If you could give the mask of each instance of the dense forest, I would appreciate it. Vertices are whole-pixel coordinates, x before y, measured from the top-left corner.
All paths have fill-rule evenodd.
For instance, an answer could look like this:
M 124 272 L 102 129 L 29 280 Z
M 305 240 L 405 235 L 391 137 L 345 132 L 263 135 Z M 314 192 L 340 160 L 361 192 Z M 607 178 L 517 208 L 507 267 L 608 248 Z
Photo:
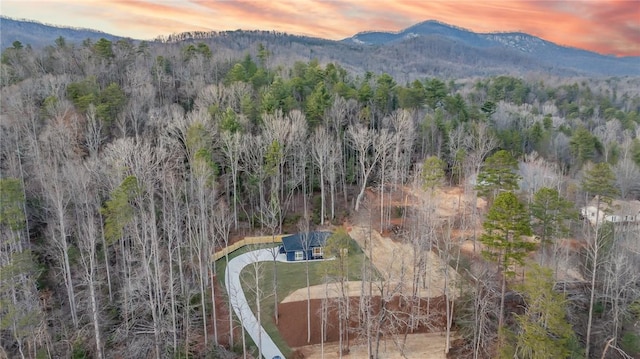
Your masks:
M 235 49 L 216 49 L 203 39 L 146 43 L 102 40 L 71 44 L 63 38 L 40 50 L 16 42 L 1 53 L 0 220 L 0 358 L 139 358 L 240 357 L 246 352 L 229 328 L 238 327 L 237 318 L 215 318 L 219 307 L 228 307 L 228 297 L 215 282 L 219 276 L 211 254 L 243 235 L 279 233 L 300 227 L 338 225 L 365 211 L 367 187 L 375 190 L 381 200 L 402 186 L 416 186 L 429 193 L 445 186 L 462 188 L 465 197 L 487 201 L 485 209 L 462 211 L 453 222 L 419 221 L 422 212 L 381 207 L 375 215 L 383 230 L 391 226 L 391 218 L 397 215 L 425 227 L 398 230 L 400 241 L 421 237 L 415 251 L 432 251 L 453 264 L 458 242 L 442 243 L 445 229 L 468 231 L 478 223 L 485 229 L 461 239 L 478 243 L 477 256 L 458 257 L 456 267 L 465 284 L 447 309 L 448 325 L 460 334 L 450 345 L 452 357 L 567 358 L 628 358 L 640 355 L 640 212 L 630 213 L 624 220 L 597 220 L 640 198 L 640 77 L 584 78 L 535 75 L 462 78 L 398 78 L 386 73 L 353 70 L 317 58 L 285 63 L 286 51 L 248 38 Z M 597 209 L 594 224 L 579 210 L 594 202 Z

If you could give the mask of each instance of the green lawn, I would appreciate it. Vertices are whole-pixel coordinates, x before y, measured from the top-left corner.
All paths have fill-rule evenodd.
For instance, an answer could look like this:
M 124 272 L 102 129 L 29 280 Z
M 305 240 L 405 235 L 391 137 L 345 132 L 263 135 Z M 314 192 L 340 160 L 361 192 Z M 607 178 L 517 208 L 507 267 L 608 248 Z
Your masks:
M 259 284 L 262 292 L 261 305 L 262 312 L 261 317 L 262 325 L 286 357 L 290 356 L 292 352 L 278 331 L 274 321 L 273 273 L 274 267 L 273 262 L 260 262 L 259 267 Z M 298 289 L 306 287 L 306 262 L 293 263 L 286 263 L 276 262 L 278 281 L 277 292 L 279 301 Z M 364 257 L 362 251 L 353 240 L 349 254 L 348 266 L 349 280 L 360 280 Z M 255 291 L 246 289 L 255 286 L 254 269 L 250 264 L 241 272 L 246 298 L 255 314 Z M 323 274 L 326 270 L 326 266 L 336 265 L 334 261 L 329 260 L 325 261 L 309 262 L 309 282 L 311 286 L 323 283 Z M 226 267 L 226 261 L 224 257 L 216 262 L 218 277 L 224 289 L 224 271 Z M 253 246 L 242 247 L 228 256 L 230 260 L 243 253 L 260 248 L 270 248 L 272 244 L 259 247 Z M 255 346 L 252 342 L 247 347 Z

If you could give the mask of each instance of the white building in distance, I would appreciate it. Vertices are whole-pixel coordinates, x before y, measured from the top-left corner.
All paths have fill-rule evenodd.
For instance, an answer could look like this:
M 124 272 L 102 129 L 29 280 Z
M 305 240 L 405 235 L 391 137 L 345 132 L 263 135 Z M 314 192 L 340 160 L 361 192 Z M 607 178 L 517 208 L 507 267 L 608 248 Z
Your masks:
M 600 224 L 604 221 L 615 223 L 636 223 L 640 222 L 640 201 L 636 200 L 631 201 L 613 200 L 610 205 L 602 201 L 600 203 L 600 211 L 597 210 L 597 198 L 595 198 L 586 206 L 581 208 L 581 214 L 585 219 L 589 220 L 592 225 Z

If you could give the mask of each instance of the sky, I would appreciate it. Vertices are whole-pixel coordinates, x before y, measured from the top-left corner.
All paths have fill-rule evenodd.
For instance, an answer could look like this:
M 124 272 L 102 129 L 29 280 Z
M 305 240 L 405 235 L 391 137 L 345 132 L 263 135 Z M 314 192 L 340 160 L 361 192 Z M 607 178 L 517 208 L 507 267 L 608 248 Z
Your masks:
M 426 20 L 437 20 L 477 32 L 489 32 L 522 31 L 562 45 L 586 49 L 604 54 L 622 56 L 640 56 L 640 0 L 430 0 L 339 0 L 331 1 L 309 0 L 264 0 L 254 1 L 232 0 L 1 0 L 0 14 L 13 18 L 34 20 L 48 24 L 96 29 L 110 34 L 138 39 L 152 39 L 158 36 L 189 31 L 258 30 L 270 30 L 337 40 L 368 30 L 397 31 Z

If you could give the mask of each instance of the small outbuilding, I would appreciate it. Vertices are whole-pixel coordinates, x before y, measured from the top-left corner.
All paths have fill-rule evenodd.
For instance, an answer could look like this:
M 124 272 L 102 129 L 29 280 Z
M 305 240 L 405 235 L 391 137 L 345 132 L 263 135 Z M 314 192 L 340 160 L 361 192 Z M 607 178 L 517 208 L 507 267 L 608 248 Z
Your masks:
M 328 239 L 332 233 L 316 231 L 317 232 L 299 233 L 283 237 L 280 252 L 286 254 L 287 261 L 298 261 L 318 259 L 324 259 L 324 248 Z

